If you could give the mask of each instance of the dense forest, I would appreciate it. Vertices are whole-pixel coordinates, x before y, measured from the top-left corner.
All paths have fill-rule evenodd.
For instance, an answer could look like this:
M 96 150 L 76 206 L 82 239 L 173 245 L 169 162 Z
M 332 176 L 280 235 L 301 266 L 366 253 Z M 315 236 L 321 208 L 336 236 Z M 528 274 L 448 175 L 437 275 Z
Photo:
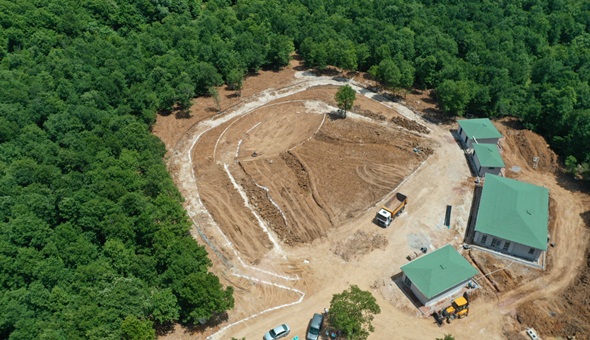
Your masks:
M 421 0 L 174 0 L 0 0 L 0 249 L 0 338 L 21 339 L 48 338 L 83 339 L 154 338 L 156 329 L 174 322 L 191 323 L 204 322 L 233 307 L 232 288 L 224 288 L 210 271 L 211 261 L 188 233 L 191 226 L 163 162 L 164 145 L 149 132 L 157 113 L 190 107 L 192 97 L 206 95 L 209 87 L 225 84 L 236 87 L 245 76 L 264 68 L 279 68 L 287 64 L 292 51 L 297 50 L 309 66 L 323 68 L 331 64 L 347 70 L 367 71 L 390 88 L 433 88 L 442 109 L 450 114 L 497 117 L 507 115 L 521 117 L 526 126 L 543 134 L 573 169 L 590 159 L 590 2 L 570 0 L 451 1 Z

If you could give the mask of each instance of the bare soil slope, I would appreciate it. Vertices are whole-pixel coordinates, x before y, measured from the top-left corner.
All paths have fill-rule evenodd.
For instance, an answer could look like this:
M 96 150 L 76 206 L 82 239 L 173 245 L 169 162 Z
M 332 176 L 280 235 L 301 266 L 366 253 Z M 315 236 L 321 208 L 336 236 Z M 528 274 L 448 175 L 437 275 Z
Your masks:
M 560 173 L 556 155 L 548 146 L 545 140 L 538 135 L 521 127 L 517 121 L 507 118 L 496 124 L 504 137 L 502 155 L 506 164 L 506 176 L 546 187 L 550 190 L 550 238 L 556 247 L 549 247 L 547 254 L 547 271 L 529 278 L 526 283 L 522 283 L 501 297 L 500 306 L 504 308 L 517 308 L 517 320 L 524 326 L 534 327 L 540 334 L 555 336 L 574 336 L 578 339 L 590 339 L 590 325 L 588 317 L 590 313 L 590 286 L 588 280 L 590 274 L 587 250 L 590 232 L 582 214 L 590 209 L 590 198 L 586 184 L 577 182 L 567 176 Z M 535 169 L 533 158 L 538 156 L 538 162 Z
M 383 311 L 374 321 L 376 331 L 371 339 L 408 339 L 441 337 L 446 332 L 467 339 L 495 339 L 514 338 L 524 327 L 533 326 L 543 335 L 584 335 L 584 319 L 587 314 L 588 270 L 585 254 L 589 232 L 582 217 L 589 214 L 590 199 L 573 184 L 556 175 L 557 159 L 540 137 L 518 127 L 511 119 L 496 124 L 504 136 L 502 153 L 507 166 L 506 176 L 548 187 L 556 204 L 550 237 L 557 245 L 549 250 L 547 271 L 530 275 L 524 270 L 500 269 L 503 263 L 490 260 L 490 270 L 497 270 L 503 289 L 499 292 L 483 291 L 472 307 L 472 317 L 440 329 L 429 319 L 423 317 L 396 283 L 400 266 L 407 263 L 406 256 L 423 247 L 433 250 L 450 243 L 459 249 L 468 219 L 474 184 L 463 153 L 451 133 L 455 125 L 435 124 L 423 119 L 422 114 L 431 119 L 436 108 L 426 95 L 407 95 L 417 112 L 360 87 L 358 82 L 294 71 L 301 65 L 295 61 L 281 72 L 262 72 L 257 76 L 246 79 L 241 99 L 223 90 L 222 113 L 217 114 L 210 99 L 197 99 L 189 117 L 159 116 L 154 131 L 165 143 L 169 152 L 168 167 L 186 201 L 185 206 L 194 223 L 193 236 L 206 246 L 214 263 L 214 270 L 224 283 L 235 288 L 236 306 L 222 322 L 205 328 L 181 329 L 162 338 L 258 338 L 271 327 L 288 321 L 293 335 L 304 336 L 309 318 L 329 305 L 332 295 L 354 284 L 373 293 Z M 388 230 L 379 228 L 371 222 L 379 202 L 388 198 L 396 189 L 409 196 L 407 209 Z M 346 119 L 335 119 L 334 92 L 346 81 L 358 91 L 355 106 Z M 446 204 L 454 208 L 450 227 L 442 223 Z M 533 168 L 532 157 L 539 157 L 538 167 Z M 353 78 L 370 85 L 361 75 Z M 586 268 L 584 274 L 579 274 L 577 268 Z
M 361 213 L 381 199 L 396 186 L 429 155 L 424 152 L 414 152 L 414 147 L 431 148 L 427 138 L 390 123 L 378 124 L 370 120 L 351 116 L 347 119 L 330 119 L 328 115 L 337 109 L 331 105 L 336 90 L 334 86 L 314 88 L 273 101 L 208 131 L 194 146 L 192 157 L 201 200 L 218 225 L 233 243 L 237 250 L 253 263 L 258 263 L 273 246 L 251 210 L 257 213 L 280 240 L 287 245 L 310 242 L 326 234 L 327 230 Z M 246 195 L 251 208 L 245 205 L 243 199 L 235 189 L 232 177 Z M 392 111 L 384 106 L 383 111 Z

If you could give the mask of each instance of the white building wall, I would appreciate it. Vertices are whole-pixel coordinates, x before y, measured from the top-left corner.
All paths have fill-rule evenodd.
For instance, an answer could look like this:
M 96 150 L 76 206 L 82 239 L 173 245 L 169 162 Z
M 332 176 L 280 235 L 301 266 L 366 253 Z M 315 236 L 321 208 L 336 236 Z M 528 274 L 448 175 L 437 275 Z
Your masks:
M 499 175 L 501 171 L 501 167 L 482 167 L 479 159 L 475 151 L 472 155 L 473 163 L 474 161 L 475 171 L 477 175 L 478 176 L 483 177 L 488 173 L 490 173 L 495 175 Z
M 514 244 L 514 246 L 512 250 L 512 254 L 516 256 L 520 257 L 533 261 L 537 261 L 542 252 L 542 250 L 541 249 L 531 248 L 531 247 L 520 244 Z M 529 254 L 530 249 L 534 249 L 533 253 Z
M 459 137 L 461 141 L 462 145 L 464 145 L 465 148 L 467 148 L 468 143 L 467 136 L 464 130 L 460 127 L 459 128 L 459 132 L 458 130 Z
M 493 138 L 489 139 L 477 139 L 478 144 L 498 144 L 499 140 L 499 138 Z M 465 140 L 467 136 L 466 135 L 462 137 L 462 140 L 465 145 L 466 144 L 466 148 L 468 148 L 469 149 L 474 147 L 472 146 L 474 142 L 473 139 L 469 139 L 466 143 L 465 141 Z
M 476 231 L 473 239 L 473 243 L 479 245 L 489 248 L 493 250 L 509 254 L 518 257 L 532 261 L 537 261 L 542 251 L 541 249 L 532 248 L 518 243 L 513 242 Z M 498 240 L 500 242 L 495 242 L 495 246 L 492 248 L 492 243 L 494 239 Z M 507 242 L 509 242 L 508 248 L 504 249 Z M 530 249 L 534 249 L 532 254 L 529 254 Z M 481 240 L 485 237 L 485 241 Z
M 446 299 L 455 295 L 459 293 L 464 286 L 472 279 L 470 278 L 466 280 L 433 297 L 429 300 L 412 282 L 409 288 L 416 297 L 423 305 L 428 307 L 436 304 L 442 300 Z M 406 276 L 404 272 L 402 279 L 405 285 Z
M 472 279 L 471 278 L 469 279 L 464 281 L 437 295 L 429 300 L 425 303 L 425 306 L 430 306 L 434 305 L 443 300 L 451 297 L 456 295 L 466 286 L 468 281 Z

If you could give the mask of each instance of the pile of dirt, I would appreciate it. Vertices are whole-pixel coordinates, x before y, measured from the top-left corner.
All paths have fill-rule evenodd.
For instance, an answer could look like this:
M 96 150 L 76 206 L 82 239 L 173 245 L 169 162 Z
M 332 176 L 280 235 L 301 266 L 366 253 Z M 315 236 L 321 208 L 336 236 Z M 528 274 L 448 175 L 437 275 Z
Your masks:
M 358 114 L 374 120 L 380 121 L 384 121 L 387 119 L 386 116 L 380 113 L 374 113 L 373 111 L 361 109 L 360 106 L 356 105 L 353 108 L 354 112 Z
M 300 236 L 292 232 L 292 230 L 287 226 L 286 221 L 283 217 L 280 212 L 272 202 L 269 196 L 268 191 L 259 186 L 249 177 L 241 177 L 239 183 L 248 196 L 250 204 L 271 229 L 277 233 L 283 242 L 289 245 L 293 245 L 294 243 L 301 242 Z
M 288 151 L 281 154 L 280 157 L 293 172 L 300 188 L 305 192 L 310 193 L 311 191 L 311 183 L 308 175 L 306 170 L 304 166 L 296 156 L 292 152 Z
M 400 115 L 396 115 L 391 117 L 390 121 L 397 125 L 402 127 L 410 131 L 414 131 L 419 133 L 428 134 L 430 133 L 430 130 L 424 126 L 413 120 L 411 120 Z M 379 121 L 383 121 L 387 120 L 386 115 L 381 112 L 375 112 L 366 109 L 362 109 L 360 105 L 355 105 L 353 108 L 354 112 L 361 115 L 371 119 Z
M 553 173 L 559 169 L 558 156 L 551 150 L 543 137 L 529 130 L 523 128 L 520 122 L 517 119 L 510 117 L 499 120 L 499 124 L 494 124 L 504 137 L 499 144 L 502 149 L 502 154 L 507 170 L 515 165 L 521 168 L 533 169 L 537 171 Z M 517 178 L 519 176 L 508 170 L 507 174 L 513 173 Z
M 401 126 L 406 129 L 412 131 L 414 131 L 425 134 L 429 134 L 430 130 L 429 129 L 413 120 L 408 119 L 400 116 L 396 117 L 392 117 L 391 121 L 400 126 Z
M 338 242 L 334 247 L 332 251 L 336 255 L 348 262 L 357 259 L 363 255 L 367 254 L 376 249 L 385 249 L 389 242 L 385 236 L 377 233 L 372 233 L 370 234 L 359 229 L 357 232 L 344 241 Z

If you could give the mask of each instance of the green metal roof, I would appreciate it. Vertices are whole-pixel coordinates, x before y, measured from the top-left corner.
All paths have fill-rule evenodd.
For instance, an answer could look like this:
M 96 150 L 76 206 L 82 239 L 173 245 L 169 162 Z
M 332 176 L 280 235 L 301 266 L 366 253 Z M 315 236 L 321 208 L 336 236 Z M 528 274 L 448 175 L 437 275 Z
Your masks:
M 458 122 L 460 126 L 465 132 L 467 136 L 471 139 L 474 137 L 477 139 L 484 139 L 499 138 L 503 136 L 500 133 L 489 119 L 485 118 L 479 119 L 471 119 L 461 120 Z
M 451 245 L 447 245 L 443 247 L 412 261 L 400 268 L 417 288 L 429 299 L 460 283 L 472 278 L 478 271 L 462 256 L 451 246 Z
M 494 175 L 486 175 L 476 222 L 475 230 L 484 233 L 545 251 L 547 248 L 549 192 L 546 188 Z
M 501 168 L 505 166 L 505 165 L 499 152 L 498 147 L 494 144 L 473 144 L 474 151 L 482 167 L 497 167 Z

